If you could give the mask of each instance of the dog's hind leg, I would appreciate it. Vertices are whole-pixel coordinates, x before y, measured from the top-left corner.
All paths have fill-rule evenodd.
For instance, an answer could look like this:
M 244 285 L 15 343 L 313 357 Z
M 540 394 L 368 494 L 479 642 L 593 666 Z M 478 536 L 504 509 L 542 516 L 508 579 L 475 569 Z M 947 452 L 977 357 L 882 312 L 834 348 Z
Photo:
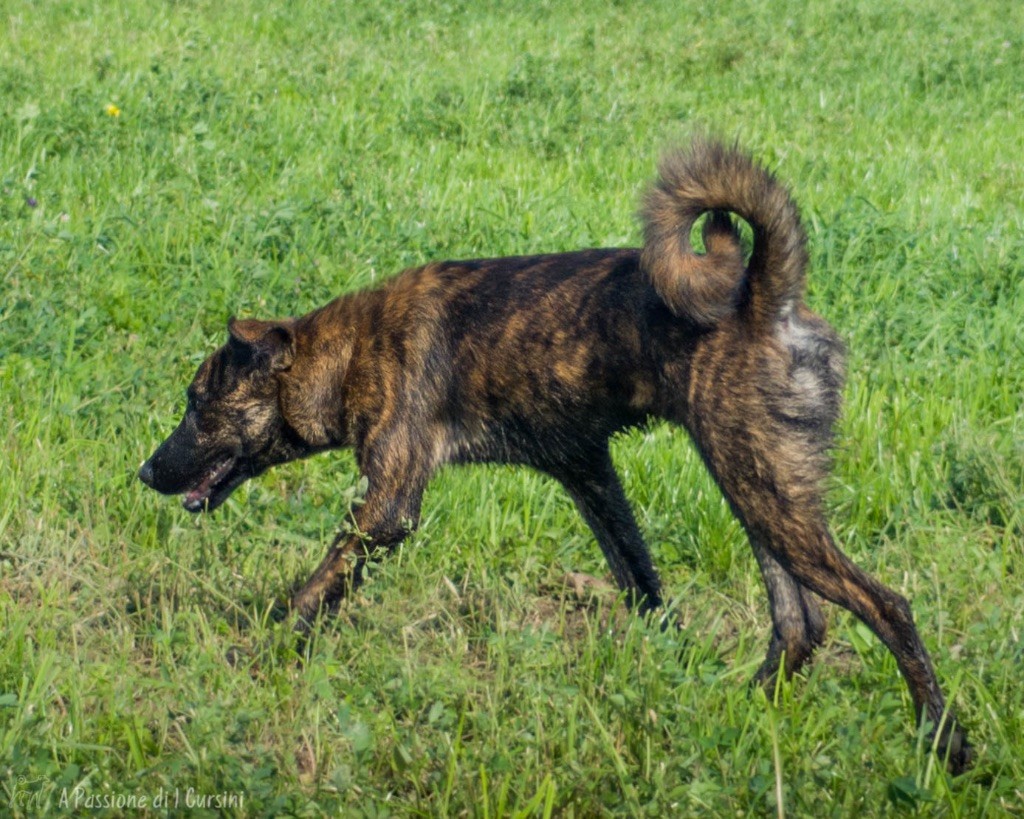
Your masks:
M 593 532 L 620 588 L 628 593 L 631 605 L 635 605 L 642 614 L 661 606 L 660 581 L 606 447 L 587 458 L 576 458 L 571 461 L 546 470 L 564 485 L 586 522 Z
M 829 600 L 849 610 L 866 623 L 893 654 L 912 696 L 915 713 L 920 721 L 929 721 L 934 732 L 943 726 L 939 735 L 940 751 L 948 751 L 950 767 L 955 772 L 961 772 L 970 761 L 970 749 L 963 732 L 947 707 L 930 659 L 915 626 L 908 601 L 861 570 L 837 548 L 821 517 L 761 523 L 748 523 L 749 528 L 767 541 L 773 557 L 804 585 Z
M 937 732 L 940 753 L 948 752 L 950 769 L 958 774 L 970 763 L 971 752 L 964 733 L 947 707 L 928 654 L 917 632 L 908 601 L 861 570 L 836 546 L 826 524 L 816 487 L 801 482 L 798 470 L 788 469 L 784 445 L 776 440 L 772 446 L 761 448 L 766 440 L 763 430 L 745 435 L 745 452 L 732 448 L 727 458 L 712 451 L 708 460 L 722 489 L 755 544 L 770 557 L 768 579 L 770 593 L 785 589 L 790 605 L 796 600 L 794 587 L 777 573 L 773 563 L 801 586 L 852 612 L 874 632 L 894 656 L 912 696 L 916 716 Z
M 784 656 L 784 674 L 788 678 L 807 662 L 815 649 L 823 642 L 826 630 L 826 621 L 817 599 L 812 592 L 800 585 L 758 540 L 752 539 L 751 543 L 766 586 L 773 627 L 766 658 L 755 676 L 755 681 L 769 688 L 773 687 Z

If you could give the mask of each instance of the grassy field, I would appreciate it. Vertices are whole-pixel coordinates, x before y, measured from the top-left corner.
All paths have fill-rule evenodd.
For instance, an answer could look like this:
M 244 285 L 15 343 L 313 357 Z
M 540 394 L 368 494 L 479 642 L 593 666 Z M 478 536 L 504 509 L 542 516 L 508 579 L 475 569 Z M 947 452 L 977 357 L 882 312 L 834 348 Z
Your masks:
M 209 814 L 399 816 L 792 815 L 1020 815 L 1024 810 L 1024 333 L 1024 6 L 1012 0 L 859 0 L 798 4 L 658 2 L 417 3 L 10 0 L 0 6 L 0 815 L 94 809 L 91 814 L 184 812 L 199 802 Z M 661 149 L 701 127 L 738 139 L 790 183 L 808 224 L 812 257 L 809 300 L 849 341 L 850 371 L 829 505 L 838 542 L 862 565 L 909 598 L 940 677 L 977 745 L 974 771 L 951 780 L 911 726 L 911 703 L 891 657 L 860 623 L 830 607 L 830 639 L 806 673 L 768 698 L 748 686 L 769 638 L 766 599 L 744 536 L 681 431 L 659 426 L 618 439 L 613 452 L 684 630 L 672 635 L 625 615 L 614 595 L 577 595 L 562 582 L 566 572 L 607 573 L 591 536 L 560 489 L 539 475 L 507 468 L 448 469 L 430 485 L 420 529 L 319 635 L 302 665 L 291 633 L 269 616 L 278 598 L 317 564 L 359 481 L 349 453 L 281 467 L 239 491 L 217 515 L 194 517 L 135 481 L 136 467 L 177 421 L 192 370 L 224 338 L 226 317 L 292 315 L 425 260 L 639 243 L 636 207 Z

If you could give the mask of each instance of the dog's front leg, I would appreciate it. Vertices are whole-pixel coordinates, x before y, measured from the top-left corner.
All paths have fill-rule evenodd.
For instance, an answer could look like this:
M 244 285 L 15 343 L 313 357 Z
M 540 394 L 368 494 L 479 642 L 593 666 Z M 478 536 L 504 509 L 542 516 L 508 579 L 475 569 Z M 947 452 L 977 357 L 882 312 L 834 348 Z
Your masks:
M 340 533 L 324 559 L 304 586 L 292 596 L 291 608 L 299 617 L 299 627 L 305 629 L 313 622 L 320 611 L 330 608 L 358 586 L 364 563 L 376 551 L 393 549 L 418 525 L 422 495 L 428 475 L 426 470 L 409 468 L 392 470 L 382 473 L 375 469 L 365 467 L 375 464 L 372 459 L 364 467 L 368 488 L 364 503 L 353 511 L 355 530 Z

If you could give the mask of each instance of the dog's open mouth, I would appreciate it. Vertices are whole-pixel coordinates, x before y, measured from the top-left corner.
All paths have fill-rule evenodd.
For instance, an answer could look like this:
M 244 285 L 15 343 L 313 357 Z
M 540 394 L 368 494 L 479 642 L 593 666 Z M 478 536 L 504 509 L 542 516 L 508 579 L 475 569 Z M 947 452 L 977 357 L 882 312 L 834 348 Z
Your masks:
M 206 472 L 198 484 L 188 491 L 182 502 L 185 509 L 190 512 L 211 511 L 228 497 L 231 492 L 245 478 L 235 470 L 237 458 L 231 455 L 216 464 Z

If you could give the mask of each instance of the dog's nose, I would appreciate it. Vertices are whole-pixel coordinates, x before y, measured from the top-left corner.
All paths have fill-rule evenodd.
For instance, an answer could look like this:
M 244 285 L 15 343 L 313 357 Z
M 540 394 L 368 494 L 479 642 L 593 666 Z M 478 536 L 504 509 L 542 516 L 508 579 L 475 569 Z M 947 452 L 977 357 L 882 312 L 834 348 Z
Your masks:
M 148 459 L 140 468 L 138 472 L 138 477 L 143 483 L 149 487 L 153 487 L 153 469 L 151 463 Z

